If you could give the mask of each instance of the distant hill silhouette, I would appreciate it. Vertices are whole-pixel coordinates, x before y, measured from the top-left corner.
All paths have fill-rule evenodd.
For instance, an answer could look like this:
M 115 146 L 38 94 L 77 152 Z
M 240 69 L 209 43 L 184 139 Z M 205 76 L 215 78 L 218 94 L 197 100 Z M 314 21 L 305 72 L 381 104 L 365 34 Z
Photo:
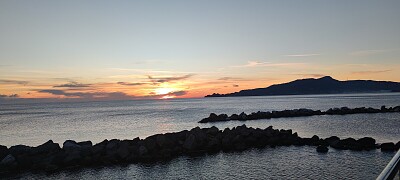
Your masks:
M 226 94 L 222 94 L 215 93 L 204 97 L 220 97 L 243 96 L 259 96 L 282 95 L 296 95 L 319 94 L 330 94 L 353 93 L 366 93 L 389 92 L 400 92 L 400 83 L 398 82 L 383 81 L 363 80 L 358 80 L 340 81 L 328 76 L 316 79 L 312 78 L 306 79 L 300 79 L 286 83 L 273 85 L 265 88 L 260 88 L 244 90 L 237 92 Z

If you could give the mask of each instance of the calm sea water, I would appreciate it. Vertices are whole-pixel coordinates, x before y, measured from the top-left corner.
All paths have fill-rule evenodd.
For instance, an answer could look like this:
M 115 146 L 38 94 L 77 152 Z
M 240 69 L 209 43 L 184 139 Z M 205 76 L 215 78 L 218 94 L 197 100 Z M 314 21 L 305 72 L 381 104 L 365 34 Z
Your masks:
M 61 144 L 68 139 L 79 141 L 90 140 L 95 143 L 99 142 L 105 139 L 132 139 L 136 137 L 144 138 L 153 134 L 179 131 L 192 128 L 197 126 L 204 127 L 216 126 L 221 129 L 244 124 L 250 127 L 256 127 L 265 128 L 271 125 L 280 129 L 291 129 L 303 137 L 310 137 L 315 134 L 321 137 L 328 137 L 334 135 L 344 138 L 349 137 L 359 138 L 367 136 L 374 137 L 379 142 L 396 142 L 400 140 L 400 113 L 372 114 L 362 114 L 338 116 L 320 116 L 247 121 L 243 122 L 239 121 L 222 122 L 211 124 L 200 124 L 196 122 L 207 116 L 212 112 L 232 114 L 232 113 L 279 110 L 301 108 L 306 108 L 326 110 L 333 107 L 373 107 L 378 108 L 382 105 L 391 106 L 400 106 L 400 93 L 391 94 L 326 95 L 251 97 L 159 100 L 128 101 L 43 103 L 0 102 L 0 144 L 9 146 L 19 144 L 36 146 L 50 139 Z M 239 153 L 222 153 L 199 157 L 181 157 L 167 162 L 151 164 L 134 164 L 126 166 L 107 167 L 98 169 L 89 169 L 65 171 L 53 174 L 25 174 L 14 178 L 70 178 L 75 179 L 86 178 L 107 179 L 111 178 L 146 179 L 180 179 L 184 178 L 205 179 L 242 179 L 246 178 L 263 179 L 374 179 L 391 159 L 394 153 L 383 153 L 379 151 L 360 152 L 342 151 L 331 150 L 328 154 L 318 154 L 313 147 L 281 147 L 273 149 L 251 150 Z

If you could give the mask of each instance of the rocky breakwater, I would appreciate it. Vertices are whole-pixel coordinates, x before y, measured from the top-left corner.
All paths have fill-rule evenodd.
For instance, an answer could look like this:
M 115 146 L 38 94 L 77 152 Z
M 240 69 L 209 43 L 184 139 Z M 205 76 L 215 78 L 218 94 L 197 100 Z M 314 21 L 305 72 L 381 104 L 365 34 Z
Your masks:
M 353 114 L 376 113 L 391 113 L 400 112 L 400 106 L 386 108 L 386 106 L 383 106 L 379 109 L 362 107 L 356 108 L 340 107 L 342 108 L 332 108 L 326 111 L 307 109 L 295 109 L 291 110 L 273 111 L 261 112 L 263 111 L 254 112 L 250 114 L 247 114 L 243 112 L 239 114 L 233 114 L 229 116 L 226 114 L 218 114 L 212 113 L 206 118 L 202 119 L 199 123 L 205 123 L 216 122 L 236 120 L 243 121 L 249 120 L 268 119 L 274 118 L 291 117 L 315 116 L 318 115 L 340 115 Z
M 23 145 L 18 145 L 8 148 L 5 146 L 0 146 L 0 172 L 4 174 L 15 173 L 27 171 L 55 171 L 72 167 L 103 166 L 117 164 L 122 164 L 165 160 L 182 155 L 187 155 L 223 152 L 242 151 L 251 148 L 261 148 L 281 146 L 302 146 L 306 145 L 311 146 L 316 146 L 316 152 L 326 153 L 330 147 L 338 149 L 359 151 L 379 148 L 383 151 L 394 151 L 400 148 L 400 141 L 396 144 L 392 143 L 376 144 L 375 139 L 368 137 L 362 138 L 357 140 L 352 138 L 341 139 L 335 136 L 324 139 L 322 139 L 315 135 L 310 138 L 302 138 L 290 130 L 283 130 L 273 129 L 271 126 L 265 129 L 253 128 L 243 125 L 231 129 L 227 128 L 222 131 L 215 127 L 201 129 L 198 127 L 192 129 L 179 132 L 153 135 L 144 139 L 120 140 L 116 139 L 106 140 L 94 145 L 90 141 L 76 142 L 72 140 L 68 140 L 64 142 L 62 148 L 51 140 L 43 144 L 36 147 L 32 147 Z

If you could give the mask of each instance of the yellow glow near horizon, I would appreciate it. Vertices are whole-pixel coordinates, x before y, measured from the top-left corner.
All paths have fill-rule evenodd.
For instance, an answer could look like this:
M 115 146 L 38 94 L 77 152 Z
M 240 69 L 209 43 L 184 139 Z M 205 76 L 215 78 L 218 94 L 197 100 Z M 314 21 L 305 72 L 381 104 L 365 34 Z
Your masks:
M 156 90 L 155 88 L 155 93 L 158 95 L 162 95 L 167 94 L 173 92 L 173 89 L 171 88 L 157 88 Z
M 169 99 L 177 97 L 175 96 L 168 95 L 161 97 L 161 99 Z

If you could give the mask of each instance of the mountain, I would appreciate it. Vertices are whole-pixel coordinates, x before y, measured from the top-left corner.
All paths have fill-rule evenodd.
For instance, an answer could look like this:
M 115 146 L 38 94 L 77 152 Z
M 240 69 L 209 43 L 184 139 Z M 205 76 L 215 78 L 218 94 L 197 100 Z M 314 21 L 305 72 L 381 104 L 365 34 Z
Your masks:
M 273 85 L 265 88 L 260 88 L 244 90 L 237 92 L 226 94 L 222 94 L 215 93 L 204 97 L 220 97 L 243 96 L 259 96 L 282 95 L 295 95 L 318 94 L 329 94 L 352 93 L 363 93 L 386 92 L 400 92 L 400 83 L 398 82 L 383 81 L 363 80 L 358 80 L 340 81 L 333 78 L 329 76 L 325 76 L 317 79 L 312 78 L 306 79 L 300 79 L 286 83 Z

